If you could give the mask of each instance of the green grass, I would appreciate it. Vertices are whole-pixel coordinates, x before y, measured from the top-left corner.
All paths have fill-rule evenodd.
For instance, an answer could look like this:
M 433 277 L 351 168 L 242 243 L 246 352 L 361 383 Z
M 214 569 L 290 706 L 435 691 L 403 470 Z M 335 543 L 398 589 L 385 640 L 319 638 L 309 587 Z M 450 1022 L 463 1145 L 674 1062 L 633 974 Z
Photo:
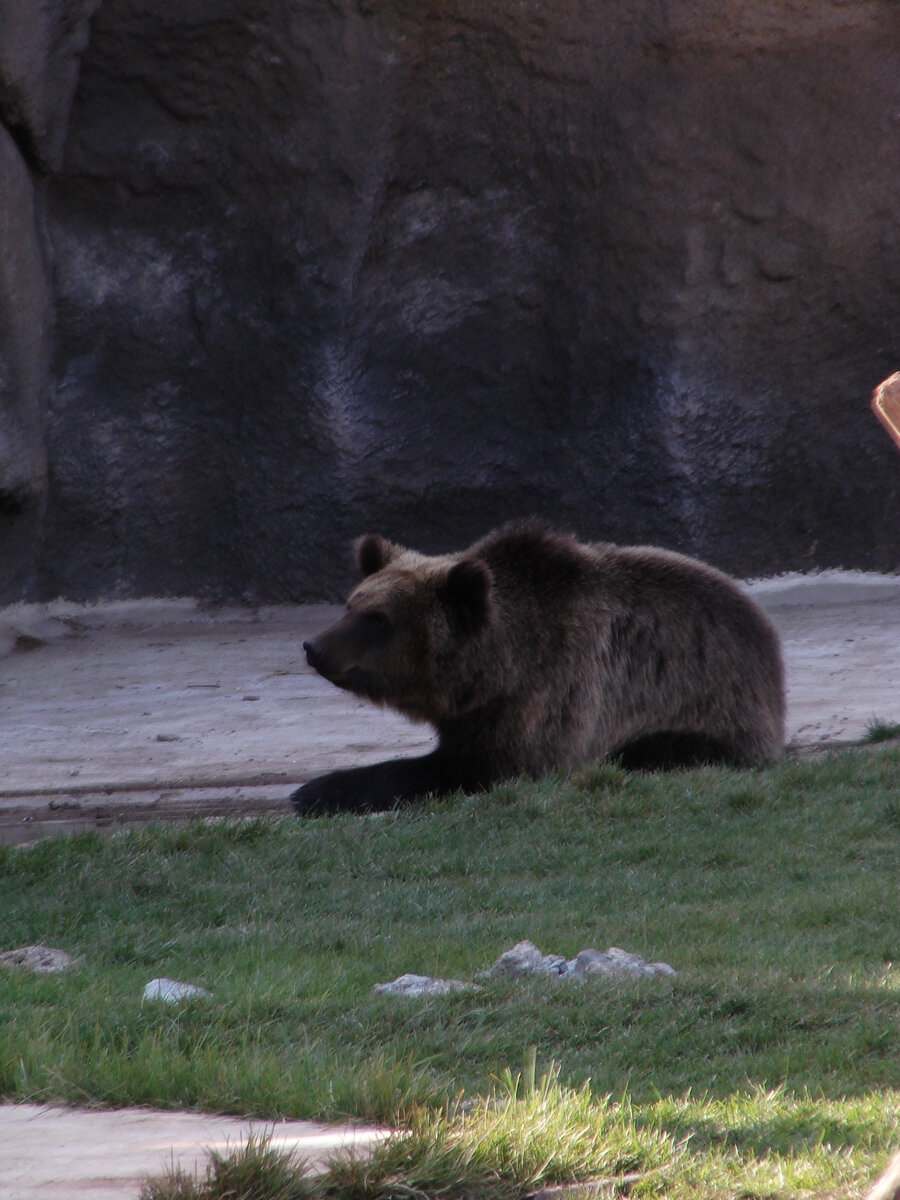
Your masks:
M 532 1141 L 541 1119 L 524 1104 L 540 1087 L 515 1094 L 508 1072 L 535 1045 L 540 1074 L 554 1064 L 544 1103 L 558 1113 L 582 1103 L 609 1159 L 567 1172 L 556 1164 L 528 1168 L 527 1180 L 640 1173 L 637 1190 L 681 1196 L 852 1195 L 878 1169 L 897 1140 L 900 1109 L 900 793 L 900 749 L 886 748 L 750 772 L 712 770 L 646 777 L 598 766 L 570 780 L 503 786 L 485 797 L 457 797 L 380 817 L 141 828 L 104 839 L 93 835 L 46 841 L 26 850 L 0 849 L 0 950 L 39 941 L 82 956 L 77 970 L 61 977 L 0 972 L 0 1095 L 7 1099 L 180 1106 L 260 1116 L 362 1117 L 456 1142 L 452 1164 L 477 1111 L 508 1108 Z M 423 1001 L 374 995 L 372 985 L 408 972 L 472 979 L 504 950 L 527 936 L 546 953 L 616 945 L 677 967 L 676 980 L 490 983 L 475 992 Z M 213 996 L 174 1008 L 140 999 L 144 983 L 160 974 L 203 985 Z M 414 1195 L 396 1183 L 396 1161 L 379 1184 L 371 1164 L 352 1180 L 329 1177 L 337 1195 Z M 493 1196 L 502 1186 L 528 1187 L 502 1154 L 487 1167 Z M 414 1177 L 413 1141 L 398 1142 L 407 1182 Z
M 900 723 L 883 721 L 879 719 L 873 719 L 868 722 L 864 741 L 870 744 L 876 744 L 900 738 Z

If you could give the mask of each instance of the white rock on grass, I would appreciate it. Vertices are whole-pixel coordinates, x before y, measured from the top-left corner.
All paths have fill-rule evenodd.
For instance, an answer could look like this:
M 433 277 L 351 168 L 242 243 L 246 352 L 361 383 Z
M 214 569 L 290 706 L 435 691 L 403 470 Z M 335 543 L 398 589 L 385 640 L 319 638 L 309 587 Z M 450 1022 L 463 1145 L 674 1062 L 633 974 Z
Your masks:
M 168 1003 L 177 1003 L 184 999 L 195 998 L 208 998 L 211 994 L 202 987 L 169 979 L 164 977 L 152 979 L 145 987 L 143 993 L 143 1000 L 151 1000 L 158 999 Z
M 55 973 L 67 970 L 74 965 L 75 960 L 64 951 L 40 945 L 29 945 L 0 953 L 0 966 L 7 968 L 20 968 L 30 970 L 36 973 Z
M 391 983 L 374 984 L 374 992 L 410 997 L 445 995 L 454 992 L 473 990 L 473 985 L 459 980 L 448 980 L 413 974 L 403 974 Z

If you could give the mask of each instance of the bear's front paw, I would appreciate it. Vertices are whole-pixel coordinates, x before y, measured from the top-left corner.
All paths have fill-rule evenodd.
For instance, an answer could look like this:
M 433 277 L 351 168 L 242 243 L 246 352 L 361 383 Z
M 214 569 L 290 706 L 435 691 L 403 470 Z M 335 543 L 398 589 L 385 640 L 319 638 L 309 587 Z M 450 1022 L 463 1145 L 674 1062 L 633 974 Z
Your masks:
M 290 798 L 297 816 L 309 816 L 346 811 L 354 807 L 347 793 L 348 790 L 340 773 L 315 778 L 297 789 Z

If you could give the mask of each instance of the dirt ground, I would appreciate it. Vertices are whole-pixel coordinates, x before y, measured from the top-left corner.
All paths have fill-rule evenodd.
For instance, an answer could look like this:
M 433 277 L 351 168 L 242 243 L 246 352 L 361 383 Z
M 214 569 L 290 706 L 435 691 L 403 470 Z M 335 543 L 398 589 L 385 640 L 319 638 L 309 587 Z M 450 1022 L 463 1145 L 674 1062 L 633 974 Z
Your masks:
M 305 664 L 301 641 L 334 619 L 339 609 L 313 605 L 257 610 L 205 610 L 192 601 L 150 601 L 80 606 L 61 602 L 46 606 L 21 606 L 0 612 L 0 749 L 4 770 L 0 788 L 0 841 L 19 843 L 80 828 L 106 828 L 141 820 L 285 811 L 291 789 L 320 772 L 396 754 L 425 752 L 433 743 L 430 730 L 358 700 L 324 682 Z M 810 577 L 785 577 L 749 585 L 756 597 L 769 610 L 782 635 L 788 678 L 788 739 L 793 748 L 858 741 L 871 720 L 900 721 L 900 577 L 830 572 Z

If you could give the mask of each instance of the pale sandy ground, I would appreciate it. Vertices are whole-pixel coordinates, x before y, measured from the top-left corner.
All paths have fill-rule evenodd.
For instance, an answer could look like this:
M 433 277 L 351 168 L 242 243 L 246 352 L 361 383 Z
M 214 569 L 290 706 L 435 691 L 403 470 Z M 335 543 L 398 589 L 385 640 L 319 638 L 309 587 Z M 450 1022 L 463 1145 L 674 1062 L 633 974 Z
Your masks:
M 324 606 L 206 612 L 189 600 L 76 606 L 21 607 L 0 612 L 0 756 L 0 840 L 24 844 L 44 834 L 86 827 L 108 828 L 142 819 L 286 810 L 290 789 L 323 770 L 405 752 L 422 752 L 432 743 L 429 731 L 359 702 L 322 682 L 306 667 L 300 641 L 333 619 L 338 610 Z M 790 743 L 805 750 L 857 741 L 873 719 L 900 723 L 900 578 L 830 572 L 817 576 L 764 581 L 750 585 L 781 631 L 787 669 Z M 173 1161 L 202 1167 L 204 1146 L 238 1145 L 250 1128 L 247 1122 L 197 1115 L 146 1112 L 92 1113 L 22 1105 L 0 1107 L 0 1200 L 135 1200 L 141 1176 L 162 1170 Z M 276 1127 L 275 1136 L 314 1156 L 337 1147 L 347 1131 L 293 1122 Z

